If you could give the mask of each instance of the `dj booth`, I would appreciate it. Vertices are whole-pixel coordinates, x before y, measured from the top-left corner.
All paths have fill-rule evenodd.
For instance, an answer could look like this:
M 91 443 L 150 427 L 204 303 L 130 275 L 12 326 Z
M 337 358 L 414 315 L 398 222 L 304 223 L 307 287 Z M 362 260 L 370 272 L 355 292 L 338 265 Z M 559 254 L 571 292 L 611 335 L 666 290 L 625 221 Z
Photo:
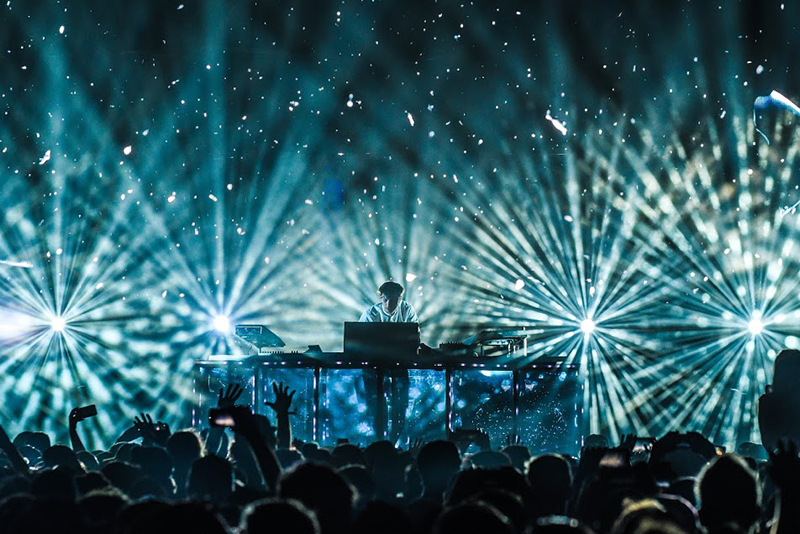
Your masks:
M 193 379 L 195 402 L 192 412 L 192 424 L 199 427 L 207 426 L 208 409 L 215 406 L 219 390 L 234 382 L 245 389 L 241 402 L 250 404 L 273 421 L 271 409 L 263 404 L 274 399 L 272 382 L 283 382 L 296 392 L 292 407 L 297 413 L 292 418 L 292 435 L 304 441 L 315 441 L 323 445 L 334 445 L 341 439 L 365 445 L 379 438 L 402 442 L 419 438 L 426 441 L 445 438 L 448 430 L 479 429 L 489 433 L 493 447 L 503 446 L 511 436 L 518 436 L 533 452 L 556 451 L 578 453 L 583 437 L 583 387 L 578 368 L 558 358 L 530 358 L 524 336 L 509 340 L 505 331 L 502 343 L 495 334 L 493 345 L 484 339 L 474 343 L 448 344 L 421 352 L 398 339 L 388 342 L 384 335 L 383 352 L 349 343 L 346 334 L 344 352 L 324 352 L 315 347 L 303 353 L 277 351 L 244 357 L 222 356 L 195 362 Z

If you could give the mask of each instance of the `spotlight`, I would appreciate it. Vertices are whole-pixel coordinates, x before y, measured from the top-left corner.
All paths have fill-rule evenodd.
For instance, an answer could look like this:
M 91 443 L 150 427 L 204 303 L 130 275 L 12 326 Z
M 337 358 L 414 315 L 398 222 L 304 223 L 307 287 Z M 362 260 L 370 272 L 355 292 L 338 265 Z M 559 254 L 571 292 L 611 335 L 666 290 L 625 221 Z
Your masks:
M 591 319 L 587 318 L 581 322 L 580 327 L 581 331 L 587 335 L 591 334 L 595 328 L 595 323 Z
M 56 332 L 63 332 L 66 326 L 66 322 L 61 316 L 55 316 L 51 321 L 51 328 Z
M 213 320 L 213 325 L 214 329 L 220 333 L 225 334 L 230 333 L 230 322 L 227 316 L 221 315 L 217 315 Z
M 748 329 L 750 333 L 754 336 L 761 334 L 763 330 L 763 325 L 761 319 L 758 317 L 753 317 L 748 324 Z

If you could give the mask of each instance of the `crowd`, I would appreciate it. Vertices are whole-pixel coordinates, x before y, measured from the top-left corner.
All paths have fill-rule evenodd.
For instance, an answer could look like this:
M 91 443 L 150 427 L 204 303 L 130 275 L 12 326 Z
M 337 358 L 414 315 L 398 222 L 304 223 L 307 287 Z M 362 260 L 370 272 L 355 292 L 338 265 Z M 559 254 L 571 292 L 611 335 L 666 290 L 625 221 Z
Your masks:
M 0 533 L 196 533 L 356 534 L 489 534 L 589 534 L 800 533 L 800 468 L 794 427 L 788 405 L 799 400 L 792 373 L 800 374 L 800 352 L 786 350 L 777 358 L 775 383 L 761 399 L 760 423 L 770 451 L 757 444 L 742 444 L 736 453 L 726 453 L 697 433 L 672 432 L 654 441 L 628 436 L 613 445 L 600 435 L 588 436 L 578 458 L 554 452 L 531 457 L 526 446 L 518 441 L 493 450 L 485 433 L 457 431 L 444 440 L 399 447 L 385 440 L 362 447 L 344 442 L 332 448 L 292 440 L 290 418 L 293 395 L 286 386 L 274 383 L 274 427 L 268 418 L 236 404 L 242 390 L 234 385 L 220 392 L 217 408 L 210 411 L 210 428 L 173 431 L 143 413 L 108 451 L 86 451 L 80 436 L 80 422 L 93 414 L 85 409 L 72 410 L 69 420 L 70 446 L 51 444 L 48 434 L 24 431 L 12 440 L 0 428 Z

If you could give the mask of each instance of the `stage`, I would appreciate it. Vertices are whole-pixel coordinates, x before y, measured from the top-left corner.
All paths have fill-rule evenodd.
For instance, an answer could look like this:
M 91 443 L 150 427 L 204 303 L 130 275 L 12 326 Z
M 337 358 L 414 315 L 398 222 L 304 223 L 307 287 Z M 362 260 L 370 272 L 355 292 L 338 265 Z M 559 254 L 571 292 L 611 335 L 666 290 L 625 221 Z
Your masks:
M 219 389 L 231 384 L 240 384 L 245 390 L 243 401 L 269 417 L 273 415 L 264 402 L 273 398 L 271 383 L 282 382 L 297 391 L 293 407 L 298 413 L 291 419 L 294 437 L 306 441 L 315 441 L 324 446 L 335 445 L 341 438 L 363 445 L 388 437 L 405 444 L 416 439 L 444 439 L 449 431 L 459 429 L 482 430 L 489 434 L 493 446 L 502 447 L 517 435 L 533 452 L 560 451 L 577 454 L 587 429 L 582 407 L 583 389 L 577 367 L 556 360 L 532 362 L 522 365 L 516 357 L 416 357 L 414 361 L 372 363 L 348 359 L 341 353 L 289 354 L 277 353 L 272 355 L 195 361 L 194 388 L 196 398 L 192 422 L 198 428 L 207 424 L 208 408 L 215 406 Z M 408 383 L 408 403 L 400 409 L 396 405 L 396 383 L 406 376 Z M 376 381 L 375 409 L 368 408 L 364 381 Z M 391 416 L 399 409 L 404 411 L 405 425 L 397 429 L 398 419 Z

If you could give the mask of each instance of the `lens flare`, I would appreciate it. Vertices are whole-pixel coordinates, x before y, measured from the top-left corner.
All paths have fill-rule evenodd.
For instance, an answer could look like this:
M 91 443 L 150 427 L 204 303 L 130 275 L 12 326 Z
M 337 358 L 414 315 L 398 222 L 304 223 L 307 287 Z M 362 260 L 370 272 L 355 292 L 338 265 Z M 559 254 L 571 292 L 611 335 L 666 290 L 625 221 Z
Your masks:
M 580 329 L 584 334 L 589 335 L 595 330 L 595 322 L 588 318 L 581 321 Z
M 231 326 L 230 321 L 228 317 L 224 315 L 219 315 L 214 318 L 212 323 L 215 330 L 220 333 L 224 334 L 228 334 L 231 330 Z
M 52 319 L 50 324 L 53 331 L 59 333 L 63 332 L 66 326 L 66 322 L 64 318 L 57 316 Z
M 756 316 L 749 321 L 748 326 L 748 330 L 751 334 L 755 336 L 761 334 L 763 330 L 763 325 L 761 319 Z
M 0 19 L 5 61 L 0 66 L 0 168 L 4 176 L 0 232 L 0 395 L 5 400 L 2 424 L 12 433 L 35 428 L 64 441 L 70 408 L 96 402 L 99 416 L 83 422 L 87 448 L 108 445 L 141 410 L 180 428 L 197 397 L 192 382 L 193 361 L 215 354 L 243 354 L 222 317 L 267 326 L 294 348 L 316 343 L 328 352 L 342 350 L 342 322 L 357 320 L 386 279 L 402 280 L 420 318 L 423 341 L 430 346 L 466 338 L 482 330 L 524 327 L 528 336 L 526 362 L 547 356 L 579 369 L 584 432 L 603 433 L 614 441 L 624 434 L 660 435 L 669 430 L 696 430 L 729 447 L 758 439 L 757 400 L 771 380 L 774 357 L 781 348 L 800 344 L 800 246 L 797 120 L 779 108 L 760 109 L 756 132 L 752 104 L 775 86 L 794 102 L 791 51 L 800 47 L 795 4 L 761 17 L 770 39 L 740 29 L 753 7 L 732 1 L 711 11 L 699 2 L 677 12 L 666 3 L 643 10 L 613 9 L 601 3 L 567 13 L 555 2 L 538 16 L 516 9 L 422 2 L 399 20 L 393 2 L 299 7 L 289 14 L 269 3 L 225 3 L 202 0 L 176 10 L 170 2 L 127 3 L 124 20 L 115 9 L 100 11 L 88 22 L 82 11 L 15 3 Z M 96 50 L 96 61 L 83 61 L 87 49 Z

